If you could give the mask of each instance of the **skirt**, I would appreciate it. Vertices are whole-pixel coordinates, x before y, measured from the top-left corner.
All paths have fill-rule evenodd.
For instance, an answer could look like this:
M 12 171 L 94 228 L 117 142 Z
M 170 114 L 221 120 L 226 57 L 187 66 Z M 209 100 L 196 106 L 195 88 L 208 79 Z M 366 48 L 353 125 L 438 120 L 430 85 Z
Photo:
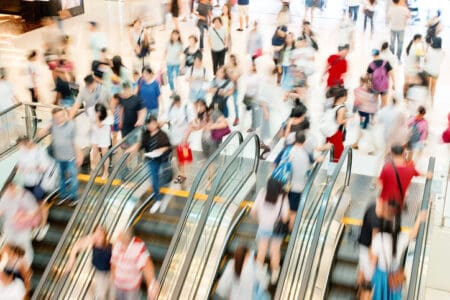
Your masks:
M 388 272 L 380 270 L 377 266 L 374 274 L 372 278 L 373 294 L 373 300 L 402 300 L 402 290 L 400 289 L 396 291 L 390 291 L 388 283 Z

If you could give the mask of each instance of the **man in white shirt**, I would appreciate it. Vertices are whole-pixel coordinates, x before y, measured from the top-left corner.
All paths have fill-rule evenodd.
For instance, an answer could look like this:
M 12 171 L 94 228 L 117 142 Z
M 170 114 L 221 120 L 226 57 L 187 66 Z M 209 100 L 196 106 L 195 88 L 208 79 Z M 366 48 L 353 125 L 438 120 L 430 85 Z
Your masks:
M 395 44 L 397 41 L 397 51 L 396 53 L 399 61 L 401 60 L 402 48 L 403 48 L 404 34 L 410 15 L 408 8 L 404 5 L 400 3 L 400 0 L 392 0 L 393 4 L 388 11 L 387 18 L 389 22 L 391 31 L 390 49 L 393 54 L 395 54 Z

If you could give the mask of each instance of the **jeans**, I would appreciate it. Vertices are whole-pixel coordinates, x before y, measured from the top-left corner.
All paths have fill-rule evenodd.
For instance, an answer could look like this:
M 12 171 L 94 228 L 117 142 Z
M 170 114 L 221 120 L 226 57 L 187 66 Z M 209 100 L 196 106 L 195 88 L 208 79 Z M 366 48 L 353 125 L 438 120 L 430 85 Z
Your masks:
M 63 161 L 59 160 L 57 161 L 59 166 L 61 175 L 60 180 L 60 187 L 59 187 L 61 198 L 69 198 L 73 201 L 77 199 L 78 191 L 78 177 L 77 179 L 78 171 L 75 163 L 75 159 L 68 161 Z M 68 174 L 68 183 L 70 188 L 67 187 L 66 182 L 66 177 Z
M 232 93 L 233 99 L 233 101 L 235 113 L 235 119 L 239 119 L 239 113 L 238 96 L 238 91 L 235 87 L 233 94 Z
M 65 98 L 60 100 L 60 105 L 64 107 L 65 108 L 71 108 L 74 104 L 75 100 L 72 98 Z
M 370 11 L 367 11 L 364 15 L 364 31 L 366 30 L 367 24 L 367 20 L 370 19 L 371 31 L 373 34 L 374 28 L 373 22 L 374 12 L 369 10 Z
M 349 6 L 349 12 L 352 17 L 353 22 L 356 22 L 358 17 L 359 5 L 355 6 Z
M 404 36 L 404 30 L 400 31 L 397 31 L 391 30 L 390 49 L 393 54 L 395 54 L 395 43 L 397 40 L 397 56 L 400 61 L 401 58 L 402 50 L 403 46 Z
M 159 173 L 161 165 L 161 161 L 154 159 L 152 160 L 148 160 L 147 163 L 148 169 L 150 173 L 150 177 L 152 182 L 152 186 L 155 200 L 157 201 L 161 200 L 159 180 Z
M 175 88 L 174 83 L 174 73 L 175 75 L 175 79 L 179 76 L 180 70 L 180 65 L 172 65 L 168 64 L 167 67 L 167 73 L 169 84 L 171 91 L 174 91 Z
M 153 109 L 147 109 L 146 119 L 148 119 L 150 116 L 151 115 L 155 117 L 158 117 L 159 111 L 159 109 L 157 108 Z
M 213 65 L 213 69 L 214 75 L 219 67 L 224 65 L 226 50 L 224 49 L 220 51 L 211 51 Z
M 200 50 L 203 50 L 204 46 L 204 34 L 205 30 L 209 29 L 208 28 L 207 25 L 201 24 L 199 24 L 197 25 L 200 31 L 200 40 L 199 44 Z

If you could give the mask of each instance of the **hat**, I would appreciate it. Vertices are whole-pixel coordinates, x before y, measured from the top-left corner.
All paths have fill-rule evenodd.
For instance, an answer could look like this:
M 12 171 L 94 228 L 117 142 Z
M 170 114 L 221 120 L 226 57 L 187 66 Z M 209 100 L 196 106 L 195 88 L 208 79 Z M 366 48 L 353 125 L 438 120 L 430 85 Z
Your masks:
M 372 52 L 372 56 L 378 56 L 380 53 L 381 52 L 377 49 L 372 49 L 371 54 Z

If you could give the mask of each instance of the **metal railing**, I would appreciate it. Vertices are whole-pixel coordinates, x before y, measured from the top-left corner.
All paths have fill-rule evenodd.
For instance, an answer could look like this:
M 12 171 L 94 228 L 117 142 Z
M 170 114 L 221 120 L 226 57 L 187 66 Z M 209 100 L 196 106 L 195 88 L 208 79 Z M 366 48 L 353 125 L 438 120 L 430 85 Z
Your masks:
M 348 146 L 342 154 L 338 163 L 337 164 L 321 200 L 319 213 L 317 218 L 310 249 L 313 251 L 309 251 L 304 271 L 304 276 L 301 281 L 299 291 L 299 299 L 305 299 L 308 288 L 311 278 L 313 264 L 315 260 L 316 252 L 315 250 L 318 249 L 323 225 L 326 216 L 328 205 L 330 200 L 338 178 L 345 161 L 347 161 L 347 165 L 344 183 L 344 187 L 349 185 L 351 175 L 352 159 L 352 149 Z M 311 290 L 310 298 L 313 294 Z M 345 188 L 341 191 L 344 192 Z M 342 194 L 338 197 L 342 197 Z
M 178 222 L 174 236 L 172 239 L 165 258 L 161 267 L 160 272 L 158 278 L 160 282 L 165 278 L 169 269 L 170 264 L 174 257 L 176 249 L 182 237 L 181 233 L 182 233 L 188 221 L 188 217 L 191 212 L 193 208 L 194 200 L 197 195 L 199 187 L 203 183 L 204 179 L 207 175 L 208 170 L 218 158 L 221 152 L 225 150 L 232 142 L 237 140 L 238 144 L 241 144 L 243 141 L 243 137 L 241 133 L 237 131 L 234 131 L 228 136 L 224 142 L 222 142 L 218 149 L 207 160 L 202 168 L 197 174 L 194 180 L 188 197 L 184 208 L 179 221 Z
M 421 206 L 421 210 L 428 210 L 428 215 L 427 219 L 426 224 L 421 224 L 416 239 L 414 252 L 414 256 L 412 264 L 411 273 L 409 277 L 409 281 L 406 299 L 411 300 L 420 299 L 420 292 L 423 268 L 424 264 L 425 249 L 430 221 L 431 205 L 430 201 L 431 191 L 432 179 L 427 179 L 425 184 Z M 435 157 L 430 157 L 428 165 L 428 172 L 434 172 L 435 162 Z
M 73 239 L 69 239 L 73 230 L 73 227 L 76 222 L 84 224 L 92 224 L 94 218 L 95 219 L 96 215 L 102 211 L 101 206 L 102 208 L 103 201 L 96 201 L 101 188 L 94 191 L 93 188 L 96 178 L 104 169 L 105 162 L 113 156 L 116 151 L 123 145 L 124 145 L 137 134 L 140 132 L 141 128 L 135 128 L 132 132 L 116 145 L 109 150 L 102 158 L 96 167 L 92 172 L 89 180 L 70 220 L 66 227 L 60 240 L 46 268 L 32 297 L 33 300 L 42 299 L 41 293 L 45 296 L 44 286 L 50 282 L 49 277 L 51 273 L 58 273 L 62 271 L 60 266 L 59 270 L 54 266 L 57 259 L 67 254 L 68 246 L 72 244 Z M 83 225 L 77 235 L 80 236 L 88 231 L 93 229 Z M 107 184 L 102 187 L 105 189 L 111 185 L 115 177 L 111 176 L 107 183 Z M 92 208 L 91 205 L 95 205 Z M 94 195 L 89 194 L 94 193 Z M 83 210 L 88 210 L 84 212 Z

